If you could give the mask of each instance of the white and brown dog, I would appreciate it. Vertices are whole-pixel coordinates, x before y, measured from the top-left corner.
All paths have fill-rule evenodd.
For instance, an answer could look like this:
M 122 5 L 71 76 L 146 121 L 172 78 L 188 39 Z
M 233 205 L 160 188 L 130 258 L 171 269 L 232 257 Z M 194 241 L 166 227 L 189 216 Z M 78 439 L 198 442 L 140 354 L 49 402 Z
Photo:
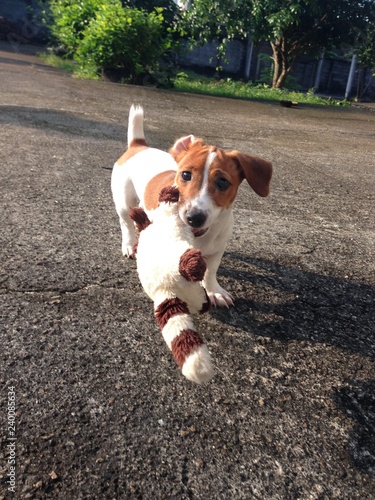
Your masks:
M 178 139 L 168 153 L 157 149 L 148 147 L 145 139 L 143 127 L 143 108 L 132 106 L 130 110 L 128 130 L 128 149 L 114 165 L 111 184 L 113 197 L 122 230 L 122 254 L 132 257 L 136 234 L 134 224 L 129 215 L 130 208 L 140 205 L 145 210 L 152 221 L 152 211 L 159 205 L 159 193 L 164 186 L 176 185 L 180 191 L 179 214 L 183 222 L 190 227 L 195 237 L 195 247 L 201 250 L 207 265 L 203 284 L 213 305 L 228 307 L 233 304 L 232 296 L 218 284 L 216 274 L 233 227 L 232 207 L 240 184 L 245 179 L 257 194 L 264 197 L 268 195 L 273 166 L 263 159 L 235 151 L 228 152 L 214 146 L 208 145 L 191 135 Z

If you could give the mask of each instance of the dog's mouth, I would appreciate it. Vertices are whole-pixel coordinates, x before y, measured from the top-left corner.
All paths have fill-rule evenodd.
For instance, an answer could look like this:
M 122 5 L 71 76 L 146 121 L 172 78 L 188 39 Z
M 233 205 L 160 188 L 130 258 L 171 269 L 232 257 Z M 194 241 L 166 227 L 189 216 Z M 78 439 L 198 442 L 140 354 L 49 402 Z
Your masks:
M 192 229 L 192 232 L 195 237 L 199 237 L 203 236 L 207 232 L 209 228 L 206 228 L 202 229 Z

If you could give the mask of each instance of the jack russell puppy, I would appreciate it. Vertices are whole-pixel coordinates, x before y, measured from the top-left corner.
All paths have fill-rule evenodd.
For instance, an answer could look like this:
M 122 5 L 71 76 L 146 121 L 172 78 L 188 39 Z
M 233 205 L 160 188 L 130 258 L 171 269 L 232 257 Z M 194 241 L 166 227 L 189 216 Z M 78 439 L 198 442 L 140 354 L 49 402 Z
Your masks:
M 235 151 L 228 152 L 222 149 L 207 144 L 202 140 L 191 135 L 178 139 L 168 153 L 148 146 L 145 140 L 143 125 L 143 108 L 132 106 L 130 110 L 128 128 L 128 149 L 114 165 L 111 183 L 112 193 L 122 232 L 122 253 L 129 257 L 133 257 L 133 246 L 136 241 L 135 225 L 129 216 L 130 209 L 139 205 L 143 208 L 152 220 L 152 211 L 159 205 L 159 193 L 163 187 L 174 185 L 178 187 L 180 193 L 179 204 L 179 216 L 186 225 L 190 226 L 195 238 L 195 247 L 201 251 L 207 265 L 207 269 L 202 283 L 206 290 L 211 302 L 215 306 L 229 307 L 233 302 L 232 296 L 218 284 L 216 274 L 233 228 L 233 219 L 232 208 L 239 186 L 244 179 L 258 195 L 264 197 L 268 195 L 273 165 L 263 159 Z

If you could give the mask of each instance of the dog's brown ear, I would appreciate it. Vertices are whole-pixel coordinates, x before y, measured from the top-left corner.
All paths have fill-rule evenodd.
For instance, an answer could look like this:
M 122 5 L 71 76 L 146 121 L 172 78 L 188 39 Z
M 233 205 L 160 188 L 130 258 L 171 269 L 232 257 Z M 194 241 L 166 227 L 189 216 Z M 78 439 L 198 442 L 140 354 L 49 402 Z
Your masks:
M 190 145 L 195 141 L 195 137 L 192 135 L 188 135 L 190 136 L 183 137 L 177 140 L 170 150 L 169 151 L 169 152 L 173 157 L 175 160 L 183 151 L 187 151 Z
M 272 177 L 272 164 L 265 160 L 252 155 L 248 155 L 235 151 L 227 154 L 237 161 L 240 168 L 245 179 L 252 188 L 259 196 L 266 197 L 269 193 L 271 177 Z

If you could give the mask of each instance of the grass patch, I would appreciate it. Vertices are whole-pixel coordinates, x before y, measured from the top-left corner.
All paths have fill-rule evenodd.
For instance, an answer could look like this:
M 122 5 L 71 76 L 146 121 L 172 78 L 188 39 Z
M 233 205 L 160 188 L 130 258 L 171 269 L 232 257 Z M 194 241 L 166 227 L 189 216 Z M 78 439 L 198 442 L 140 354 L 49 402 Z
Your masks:
M 324 98 L 314 95 L 314 88 L 305 93 L 283 89 L 272 89 L 268 85 L 262 84 L 245 83 L 228 78 L 220 80 L 215 80 L 209 77 L 200 75 L 191 71 L 178 73 L 173 82 L 173 89 L 178 91 L 216 96 L 254 100 L 271 101 L 279 101 L 283 100 L 307 104 L 330 106 L 350 106 L 350 102 L 346 100 L 337 100 L 330 98 Z M 50 65 L 71 73 L 78 78 L 97 80 L 100 79 L 95 68 L 82 70 L 75 61 L 63 58 L 54 54 L 47 54 L 43 53 L 38 55 L 43 61 Z
M 50 53 L 39 53 L 38 56 L 41 59 L 47 64 L 49 65 L 68 72 L 74 73 L 76 69 L 76 64 L 73 60 L 65 59 L 54 54 Z
M 72 73 L 75 77 L 83 79 L 97 80 L 101 78 L 98 76 L 96 68 L 86 68 L 84 69 L 80 68 L 74 60 L 58 56 L 52 53 L 39 53 L 38 55 L 45 63 L 49 65 L 68 72 Z
M 217 96 L 255 100 L 272 101 L 282 101 L 280 100 L 292 101 L 300 103 L 330 106 L 348 106 L 351 104 L 346 100 L 337 100 L 330 98 L 324 98 L 314 95 L 314 88 L 304 94 L 304 92 L 294 91 L 283 89 L 271 89 L 268 85 L 262 84 L 245 83 L 228 78 L 217 81 L 207 77 L 199 75 L 193 72 L 184 72 L 178 74 L 174 81 L 174 89 L 179 91 Z

